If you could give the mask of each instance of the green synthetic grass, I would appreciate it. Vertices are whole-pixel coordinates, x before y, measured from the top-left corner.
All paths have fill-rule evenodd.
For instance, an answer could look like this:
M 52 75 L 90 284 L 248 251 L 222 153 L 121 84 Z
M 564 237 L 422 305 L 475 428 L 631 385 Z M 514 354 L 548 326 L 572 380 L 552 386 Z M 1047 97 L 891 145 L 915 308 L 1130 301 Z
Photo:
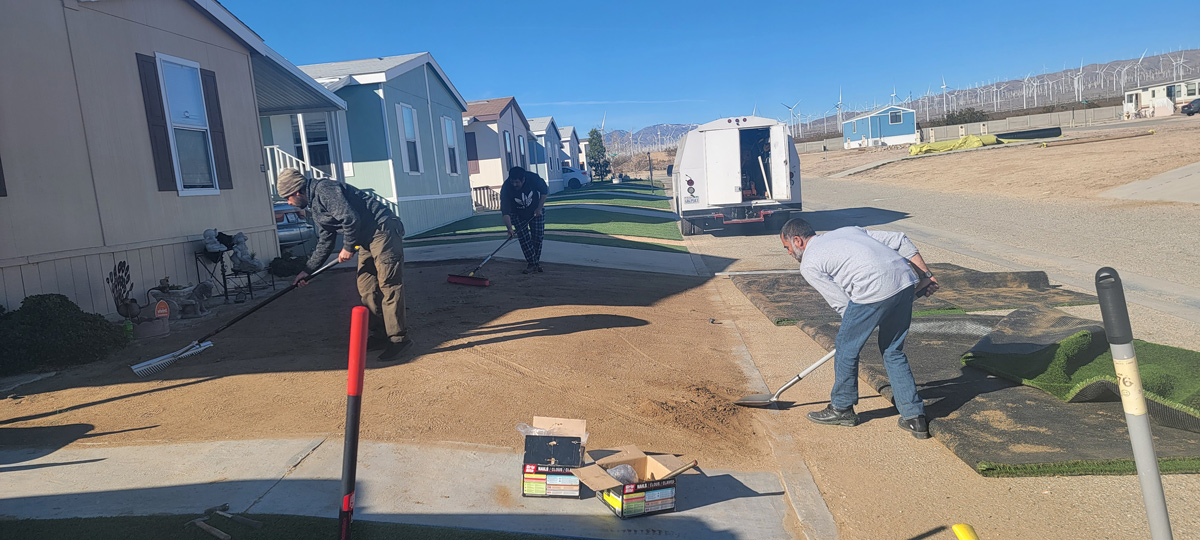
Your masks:
M 192 525 L 185 529 L 184 524 L 198 516 L 156 515 L 152 516 L 59 519 L 49 520 L 0 520 L 0 538 L 118 540 L 134 538 L 214 538 Z M 323 540 L 337 537 L 338 519 L 282 515 L 248 515 L 253 519 L 263 522 L 263 528 L 256 530 L 221 517 L 214 517 L 206 522 L 239 540 Z M 351 528 L 354 540 L 380 540 L 400 538 L 412 540 L 531 540 L 559 538 L 550 536 L 361 521 L 355 520 Z
M 573 193 L 604 191 L 624 191 L 640 193 L 654 193 L 663 191 L 662 184 L 656 181 L 654 185 L 644 181 L 628 181 L 617 184 L 615 184 L 610 181 L 594 182 L 575 190 L 569 190 Z
M 1069 476 L 1074 475 L 1131 475 L 1137 473 L 1134 460 L 1123 460 L 1081 460 L 1052 463 L 1022 464 L 1016 465 L 987 462 L 979 462 L 975 467 L 982 476 L 995 477 Z M 1159 458 L 1159 471 L 1164 474 L 1192 474 L 1200 472 L 1200 458 Z
M 675 240 L 682 240 L 677 223 L 674 219 L 589 209 L 551 209 L 547 212 L 546 231 L 576 231 L 617 236 L 628 236 Z M 451 235 L 501 232 L 505 231 L 502 218 L 499 214 L 477 215 L 415 236 L 411 239 L 417 239 Z
M 919 317 L 939 315 L 950 314 L 964 314 L 967 312 L 963 309 L 958 307 L 954 307 L 950 308 L 944 308 L 914 311 L 912 315 L 914 317 Z
M 554 234 L 545 234 L 545 239 L 566 242 L 624 248 L 677 253 L 689 253 L 685 247 L 645 242 L 639 242 L 617 238 L 595 237 L 589 237 Z M 477 241 L 492 242 L 502 242 L 506 235 L 489 236 L 480 237 L 458 238 L 443 238 L 425 241 L 415 241 L 407 244 L 411 247 L 464 243 Z
M 1082 331 L 1058 343 L 1037 352 L 1025 355 L 978 354 L 968 353 L 962 360 L 963 364 L 983 369 L 998 376 L 1043 390 L 1066 402 L 1087 386 L 1101 380 L 1107 380 L 1117 384 L 1112 355 L 1106 342 L 1094 338 L 1092 332 Z M 1146 398 L 1200 418 L 1200 352 L 1135 340 L 1134 345 Z
M 552 197 L 548 199 L 546 206 L 552 207 L 556 205 L 569 204 L 603 204 L 632 207 L 652 208 L 666 210 L 670 210 L 670 201 L 665 199 L 655 200 L 627 197 L 614 193 L 613 196 L 581 196 L 557 198 Z

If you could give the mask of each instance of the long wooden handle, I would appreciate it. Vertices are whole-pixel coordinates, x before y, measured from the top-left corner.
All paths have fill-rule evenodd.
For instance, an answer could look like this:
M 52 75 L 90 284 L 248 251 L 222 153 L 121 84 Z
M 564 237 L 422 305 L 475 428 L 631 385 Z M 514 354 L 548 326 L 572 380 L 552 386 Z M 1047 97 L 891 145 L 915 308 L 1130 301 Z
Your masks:
M 665 480 L 673 478 L 692 468 L 698 466 L 698 460 L 693 460 L 692 462 L 684 465 L 672 471 L 666 475 L 659 480 Z

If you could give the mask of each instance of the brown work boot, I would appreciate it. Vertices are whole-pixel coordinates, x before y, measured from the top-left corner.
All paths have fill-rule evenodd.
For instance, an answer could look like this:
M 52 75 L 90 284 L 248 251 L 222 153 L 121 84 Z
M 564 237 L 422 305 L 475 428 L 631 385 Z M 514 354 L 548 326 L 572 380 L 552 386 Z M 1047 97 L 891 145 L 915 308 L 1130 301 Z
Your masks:
M 410 349 L 413 344 L 413 340 L 405 336 L 402 341 L 397 342 L 393 342 L 386 346 L 378 358 L 381 361 L 391 361 L 397 359 L 404 353 Z

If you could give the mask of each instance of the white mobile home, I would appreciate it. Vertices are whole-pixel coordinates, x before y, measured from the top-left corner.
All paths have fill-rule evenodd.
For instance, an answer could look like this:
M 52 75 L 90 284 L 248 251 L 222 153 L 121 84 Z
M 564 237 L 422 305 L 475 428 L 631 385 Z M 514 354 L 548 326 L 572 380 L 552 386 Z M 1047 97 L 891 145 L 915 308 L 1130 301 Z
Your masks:
M 674 185 L 675 200 L 682 234 L 691 235 L 733 223 L 764 222 L 770 227 L 781 226 L 793 210 L 801 210 L 799 160 L 791 137 L 787 132 L 786 125 L 771 119 L 750 116 L 720 119 L 702 125 L 685 135 L 679 145 L 674 165 L 668 171 Z

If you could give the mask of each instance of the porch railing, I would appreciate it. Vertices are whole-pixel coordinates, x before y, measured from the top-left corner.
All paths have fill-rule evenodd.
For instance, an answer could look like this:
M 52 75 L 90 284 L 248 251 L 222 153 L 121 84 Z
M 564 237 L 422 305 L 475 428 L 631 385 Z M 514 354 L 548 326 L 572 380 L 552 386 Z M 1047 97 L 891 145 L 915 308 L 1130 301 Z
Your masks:
M 371 188 L 360 189 L 369 195 L 374 199 L 385 205 L 395 216 L 401 216 L 399 207 L 397 203 L 381 195 Z
M 476 187 L 472 189 L 472 196 L 476 212 L 483 210 L 500 210 L 500 200 L 499 191 L 490 187 Z
M 292 168 L 300 170 L 307 177 L 315 179 L 323 179 L 331 177 L 323 171 L 310 165 L 303 160 L 283 151 L 278 145 L 264 146 L 267 179 L 272 195 L 277 195 L 275 188 L 275 183 L 279 173 L 282 169 Z

